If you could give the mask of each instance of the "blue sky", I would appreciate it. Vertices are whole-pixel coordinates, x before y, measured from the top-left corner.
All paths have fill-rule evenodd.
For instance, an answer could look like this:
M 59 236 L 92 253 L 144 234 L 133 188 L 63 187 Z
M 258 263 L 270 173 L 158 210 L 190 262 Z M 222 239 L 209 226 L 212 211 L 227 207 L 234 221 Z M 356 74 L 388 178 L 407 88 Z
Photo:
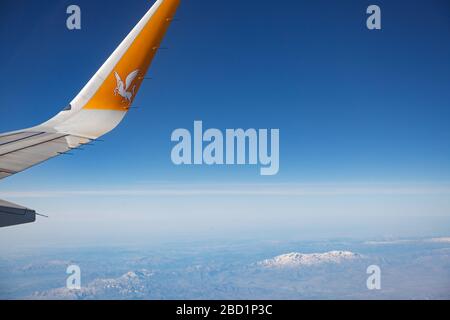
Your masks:
M 441 186 L 450 182 L 450 41 L 449 1 L 376 1 L 382 10 L 382 31 L 368 31 L 365 26 L 367 1 L 286 1 L 280 4 L 269 1 L 218 1 L 196 0 L 183 2 L 165 40 L 166 50 L 160 51 L 148 75 L 154 79 L 144 83 L 134 104 L 140 109 L 132 110 L 120 127 L 105 137 L 105 141 L 71 156 L 61 157 L 1 182 L 0 191 L 6 193 L 10 191 L 123 189 L 134 190 L 161 183 L 172 185 L 195 184 L 356 184 L 369 185 L 380 184 Z M 45 121 L 69 103 L 151 5 L 151 1 L 19 1 L 4 0 L 0 12 L 0 64 L 2 71 L 0 117 L 1 132 L 28 127 Z M 175 167 L 170 160 L 170 133 L 177 128 L 192 128 L 194 120 L 203 120 L 204 127 L 227 128 L 280 128 L 280 173 L 273 177 L 260 177 L 258 167 L 206 167 Z M 82 31 L 68 31 L 65 27 L 65 7 L 74 3 L 80 5 L 82 12 Z M 422 213 L 436 212 L 445 217 L 449 208 L 448 194 L 439 193 L 440 199 L 425 198 Z M 59 208 L 54 198 L 26 198 L 28 203 L 50 213 L 63 211 L 65 199 Z M 91 207 L 93 199 L 70 195 L 79 212 Z M 367 201 L 363 207 L 370 210 L 389 200 L 378 198 Z M 400 197 L 406 212 L 414 195 Z M 350 205 L 363 201 L 363 197 L 352 194 Z M 135 210 L 148 206 L 144 196 Z M 385 210 L 399 217 L 399 211 L 391 207 Z M 249 197 L 248 207 L 260 200 Z M 301 204 L 293 202 L 291 210 L 299 209 Z M 236 204 L 234 211 L 244 208 Z M 130 201 L 124 194 L 121 200 Z M 284 201 L 277 199 L 273 205 Z M 160 198 L 162 209 L 165 202 Z

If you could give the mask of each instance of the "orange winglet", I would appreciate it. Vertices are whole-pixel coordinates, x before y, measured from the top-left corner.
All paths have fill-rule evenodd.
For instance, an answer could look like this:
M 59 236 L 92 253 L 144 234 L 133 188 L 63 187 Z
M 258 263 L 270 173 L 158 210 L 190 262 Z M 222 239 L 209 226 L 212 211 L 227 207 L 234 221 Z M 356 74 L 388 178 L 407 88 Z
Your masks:
M 107 77 L 96 92 L 83 108 L 88 109 L 114 110 L 125 111 L 129 109 L 139 89 L 153 59 L 168 28 L 174 16 L 180 2 L 180 0 L 164 0 L 157 9 L 144 27 Z

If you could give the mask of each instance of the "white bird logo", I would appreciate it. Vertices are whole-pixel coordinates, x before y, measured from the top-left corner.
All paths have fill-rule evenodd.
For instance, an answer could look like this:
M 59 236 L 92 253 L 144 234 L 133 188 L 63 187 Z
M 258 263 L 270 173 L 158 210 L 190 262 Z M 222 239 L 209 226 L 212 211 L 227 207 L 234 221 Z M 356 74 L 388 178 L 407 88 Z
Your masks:
M 129 90 L 133 82 L 137 76 L 139 72 L 139 70 L 137 69 L 129 74 L 126 79 L 125 85 L 121 78 L 117 72 L 115 72 L 116 82 L 117 80 L 117 85 L 114 91 L 115 96 L 116 95 L 120 95 L 130 103 L 133 96 L 134 96 L 135 92 L 136 85 L 134 85 L 130 92 Z

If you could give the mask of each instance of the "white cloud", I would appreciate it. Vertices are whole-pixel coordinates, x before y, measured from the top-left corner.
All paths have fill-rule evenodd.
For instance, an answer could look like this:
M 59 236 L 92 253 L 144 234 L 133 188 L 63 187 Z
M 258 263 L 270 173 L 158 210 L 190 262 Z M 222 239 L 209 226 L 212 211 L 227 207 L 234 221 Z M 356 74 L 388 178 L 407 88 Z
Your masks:
M 437 238 L 415 239 L 402 239 L 390 240 L 372 241 L 368 241 L 364 242 L 364 244 L 369 245 L 398 245 L 418 243 L 450 243 L 450 237 L 437 237 Z
M 244 184 L 232 185 L 204 184 L 200 185 L 174 184 L 172 185 L 166 184 L 160 185 L 152 185 L 147 187 L 123 189 L 123 187 L 76 190 L 34 190 L 1 192 L 0 196 L 6 198 L 44 198 L 96 196 L 163 196 L 187 197 L 194 196 L 271 196 L 275 197 L 280 196 L 300 197 L 311 196 L 369 196 L 410 195 L 450 195 L 450 185 L 424 185 L 420 184 L 414 185 L 392 184 L 277 184 Z

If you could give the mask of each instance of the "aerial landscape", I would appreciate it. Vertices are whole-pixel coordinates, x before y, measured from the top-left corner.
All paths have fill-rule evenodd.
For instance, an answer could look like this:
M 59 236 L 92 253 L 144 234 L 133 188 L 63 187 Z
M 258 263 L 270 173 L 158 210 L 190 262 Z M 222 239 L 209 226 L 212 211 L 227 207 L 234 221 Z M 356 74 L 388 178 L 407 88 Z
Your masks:
M 304 242 L 246 241 L 225 244 L 213 243 L 208 245 L 197 243 L 167 244 L 158 248 L 89 248 L 66 250 L 49 249 L 44 253 L 24 254 L 17 253 L 0 259 L 0 299 L 64 299 L 73 300 L 96 299 L 273 299 L 450 299 L 450 238 L 437 238 L 406 239 L 371 241 L 359 241 L 341 240 Z M 82 290 L 71 290 L 66 287 L 66 268 L 73 264 L 79 265 L 82 271 Z M 366 270 L 369 265 L 379 265 L 381 270 L 381 290 L 368 290 L 366 283 L 368 276 Z
M 173 315 L 176 308 L 191 303 L 205 312 L 220 300 L 234 312 L 234 300 L 256 300 L 265 315 L 290 310 L 276 307 L 285 299 L 297 313 L 299 300 L 450 300 L 450 18 L 449 0 L 348 1 L 312 0 L 271 1 L 95 0 L 60 1 L 0 0 L 0 15 L 1 65 L 0 101 L 0 301 L 63 300 L 148 300 L 143 304 L 162 307 L 164 312 Z

